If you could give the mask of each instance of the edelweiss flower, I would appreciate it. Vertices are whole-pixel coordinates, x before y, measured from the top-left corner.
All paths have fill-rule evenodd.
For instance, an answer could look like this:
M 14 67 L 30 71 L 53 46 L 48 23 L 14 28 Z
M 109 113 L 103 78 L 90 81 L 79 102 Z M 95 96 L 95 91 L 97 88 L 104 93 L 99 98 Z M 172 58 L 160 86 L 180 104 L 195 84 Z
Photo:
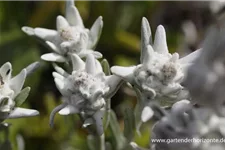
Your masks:
M 191 150 L 192 146 L 192 143 L 177 142 L 173 142 L 171 141 L 175 139 L 184 139 L 189 138 L 189 139 L 193 138 L 197 134 L 196 131 L 198 131 L 198 127 L 195 119 L 193 116 L 192 107 L 188 101 L 184 100 L 178 102 L 174 104 L 170 112 L 166 113 L 162 117 L 153 127 L 152 132 L 151 139 L 169 139 L 170 141 L 158 143 L 151 140 L 151 144 L 152 150 L 179 150 L 177 149 L 186 150 Z
M 155 36 L 154 43 L 150 40 L 152 39 L 150 26 L 146 18 L 142 18 L 142 28 L 141 33 L 142 33 L 141 55 L 141 59 L 140 57 L 141 64 L 134 66 L 129 67 L 113 66 L 111 69 L 112 73 L 121 77 L 126 81 L 131 84 L 140 91 L 144 103 L 143 106 L 147 105 L 151 100 L 156 100 L 165 101 L 171 103 L 188 97 L 188 93 L 181 84 L 184 78 L 186 69 L 197 56 L 198 56 L 199 50 L 183 58 L 179 59 L 179 53 L 169 54 L 166 39 L 166 35 L 164 27 L 160 24 L 157 28 Z
M 225 118 L 218 116 L 208 109 L 202 108 L 193 108 L 188 101 L 184 100 L 178 102 L 173 105 L 171 111 L 167 113 L 153 126 L 152 135 L 151 139 L 164 139 L 168 139 L 167 142 L 155 143 L 151 140 L 151 144 L 152 150 L 207 150 L 216 149 L 220 150 L 224 149 L 224 143 L 220 142 L 209 142 L 203 142 L 205 141 L 197 142 L 203 139 L 204 140 L 219 140 L 225 137 L 225 132 L 224 128 L 225 122 Z M 198 141 L 192 141 L 189 142 L 185 139 L 191 140 L 195 139 L 196 140 L 198 139 Z M 182 140 L 185 142 L 177 142 L 174 140 Z
M 16 106 L 23 104 L 21 103 L 24 102 L 27 97 L 30 90 L 30 88 L 28 87 L 21 91 L 22 88 L 27 74 L 27 69 L 23 69 L 18 75 L 12 78 L 11 79 L 12 68 L 11 64 L 8 62 L 4 64 L 3 64 L 0 69 L 0 121 L 2 121 L 6 119 L 7 118 L 15 118 L 26 117 L 35 116 L 39 114 L 38 111 L 35 110 L 20 108 Z M 31 66 L 27 66 L 31 72 L 32 70 Z M 36 66 L 35 64 L 33 67 Z
M 66 72 L 61 68 L 55 65 L 55 68 L 57 72 L 53 72 L 54 79 L 57 87 L 63 96 L 64 100 L 63 104 L 55 108 L 52 112 L 50 118 L 50 124 L 52 127 L 55 114 L 58 110 L 60 115 L 65 115 L 77 113 L 81 114 L 85 120 L 83 126 L 85 127 L 91 124 L 95 124 L 97 129 L 98 134 L 103 134 L 102 120 L 103 116 L 102 112 L 104 108 L 106 102 L 105 101 L 113 96 L 121 83 L 121 79 L 114 75 L 107 76 L 103 73 L 101 65 L 90 53 L 87 57 L 86 64 L 78 55 L 74 54 L 71 56 L 73 68 L 73 71 L 71 75 Z
M 74 53 L 80 56 L 80 57 L 84 57 L 88 54 L 92 53 L 96 58 L 101 58 L 102 54 L 93 50 L 95 47 L 100 37 L 103 25 L 102 17 L 101 16 L 97 19 L 93 25 L 90 30 L 84 27 L 82 19 L 77 9 L 74 5 L 72 5 L 70 1 L 67 1 L 66 14 L 66 19 L 62 16 L 58 16 L 56 22 L 56 26 L 57 30 L 46 29 L 42 28 L 37 28 L 23 27 L 22 30 L 29 35 L 37 37 L 44 41 L 54 52 L 55 53 L 50 53 L 42 55 L 41 57 L 43 60 L 57 62 L 65 62 L 67 57 L 69 53 Z

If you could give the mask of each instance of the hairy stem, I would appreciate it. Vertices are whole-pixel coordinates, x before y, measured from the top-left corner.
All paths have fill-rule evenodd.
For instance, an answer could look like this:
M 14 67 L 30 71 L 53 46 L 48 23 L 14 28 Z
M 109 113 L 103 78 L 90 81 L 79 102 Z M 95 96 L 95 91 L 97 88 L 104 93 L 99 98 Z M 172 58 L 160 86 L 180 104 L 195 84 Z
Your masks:
M 99 144 L 99 150 L 105 150 L 105 137 L 104 133 L 100 136 L 99 137 L 99 142 L 100 146 Z

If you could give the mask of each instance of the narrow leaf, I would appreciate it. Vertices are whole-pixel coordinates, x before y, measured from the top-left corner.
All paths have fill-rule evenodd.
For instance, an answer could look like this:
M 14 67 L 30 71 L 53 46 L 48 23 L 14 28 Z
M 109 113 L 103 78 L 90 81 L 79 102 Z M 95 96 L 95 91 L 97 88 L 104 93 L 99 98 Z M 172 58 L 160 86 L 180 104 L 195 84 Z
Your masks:
M 125 111 L 124 116 L 124 136 L 127 138 L 128 142 L 131 142 L 135 134 L 134 135 L 135 123 L 135 117 L 133 111 L 131 109 L 127 108 Z
M 103 59 L 101 63 L 103 70 L 103 72 L 107 75 L 111 75 L 110 68 L 108 61 L 105 59 Z
M 110 123 L 110 127 L 113 137 L 114 141 L 115 139 L 116 146 L 115 150 L 119 150 L 123 149 L 124 145 L 125 147 L 126 142 L 125 138 L 122 133 L 118 122 L 117 120 L 118 120 L 114 112 L 111 109 Z
M 31 88 L 29 87 L 24 88 L 17 96 L 16 95 L 15 102 L 17 107 L 23 104 L 27 98 L 29 94 Z

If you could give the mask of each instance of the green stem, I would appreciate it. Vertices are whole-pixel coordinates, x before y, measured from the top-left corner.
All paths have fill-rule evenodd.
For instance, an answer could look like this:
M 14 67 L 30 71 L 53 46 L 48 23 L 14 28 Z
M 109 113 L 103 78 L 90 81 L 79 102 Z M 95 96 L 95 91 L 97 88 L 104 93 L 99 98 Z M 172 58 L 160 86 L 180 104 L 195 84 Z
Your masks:
M 99 147 L 100 145 L 99 150 L 105 150 L 105 137 L 104 133 L 100 136 L 99 137 L 99 142 L 100 144 Z

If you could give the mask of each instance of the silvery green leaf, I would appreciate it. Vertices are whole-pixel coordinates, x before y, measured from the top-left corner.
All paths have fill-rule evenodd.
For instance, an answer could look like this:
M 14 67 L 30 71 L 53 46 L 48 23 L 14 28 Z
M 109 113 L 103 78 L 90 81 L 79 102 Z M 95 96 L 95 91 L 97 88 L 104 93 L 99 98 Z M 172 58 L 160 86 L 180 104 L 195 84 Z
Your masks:
M 110 75 L 111 74 L 110 69 L 110 67 L 108 61 L 105 59 L 103 59 L 101 63 L 103 70 L 103 71 L 106 75 Z
M 100 37 L 102 31 L 103 25 L 102 16 L 99 16 L 97 20 L 95 21 L 90 30 L 89 35 L 89 43 L 88 48 L 93 49 L 95 48 L 98 41 Z
M 116 150 L 120 150 L 125 146 L 126 142 L 126 140 L 121 131 L 119 124 L 117 120 L 118 120 L 114 112 L 115 111 L 111 111 L 110 115 L 111 113 L 110 119 L 111 117 L 110 122 L 110 129 L 112 133 L 113 137 L 113 141 L 114 140 L 116 144 L 115 143 L 116 147 Z
M 29 87 L 24 88 L 17 96 L 16 95 L 14 102 L 15 100 L 16 106 L 19 106 L 23 104 L 27 98 L 29 94 L 31 88 Z
M 106 105 L 105 114 L 103 122 L 104 122 L 103 127 L 104 125 L 104 130 L 106 131 L 108 127 L 110 122 L 110 118 L 111 106 L 111 99 L 107 99 L 109 100 L 106 100 Z
M 125 108 L 124 119 L 124 135 L 128 141 L 128 142 L 132 141 L 133 138 L 135 134 L 134 132 L 135 128 L 135 118 L 133 110 L 132 110 L 128 108 L 126 110 Z
M 34 71 L 40 67 L 40 62 L 35 62 L 31 64 L 25 68 L 27 73 L 27 75 L 29 75 L 33 73 L 34 73 Z

